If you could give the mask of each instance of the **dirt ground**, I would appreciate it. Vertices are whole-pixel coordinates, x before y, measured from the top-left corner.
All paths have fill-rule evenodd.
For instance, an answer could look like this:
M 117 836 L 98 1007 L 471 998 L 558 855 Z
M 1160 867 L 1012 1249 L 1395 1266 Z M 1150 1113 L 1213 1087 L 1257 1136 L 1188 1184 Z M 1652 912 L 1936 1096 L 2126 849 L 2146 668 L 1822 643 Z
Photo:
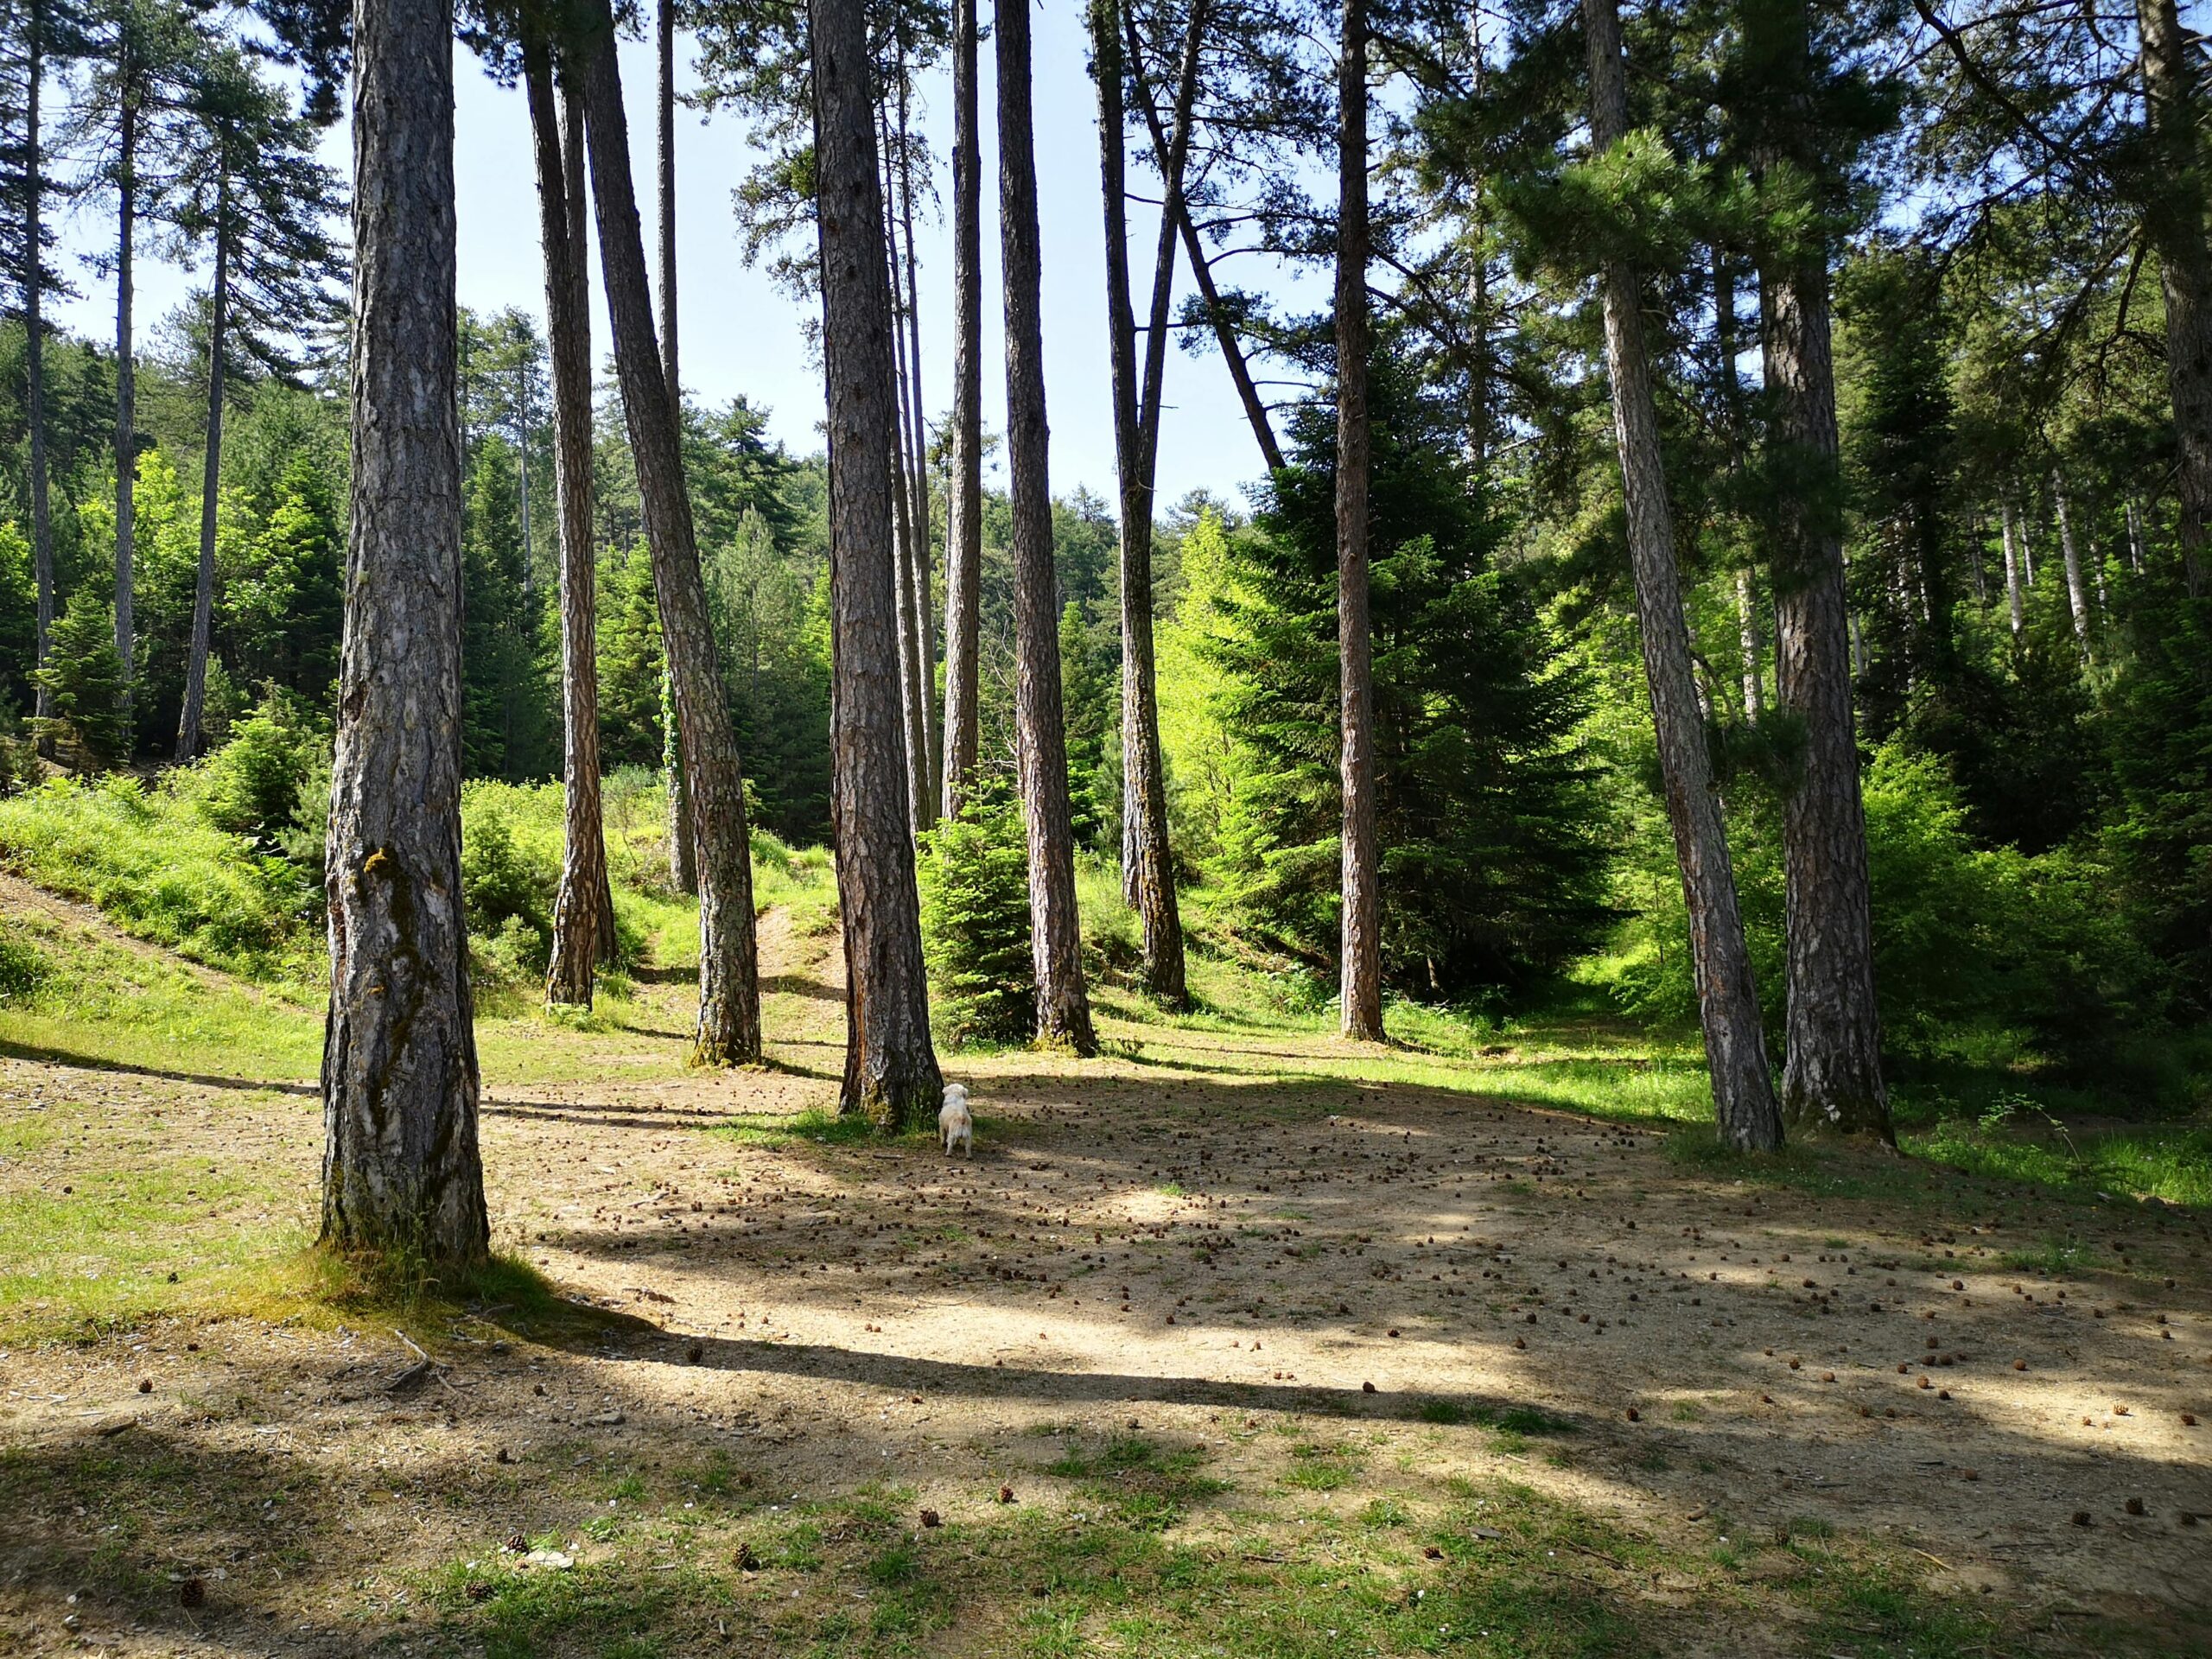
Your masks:
M 168 1319 L 130 1333 L 1 1352 L 0 1651 L 327 1655 L 436 1643 L 430 1627 L 375 1624 L 409 1571 L 498 1549 L 506 1534 L 573 1533 L 588 1503 L 557 1478 L 608 1460 L 715 1459 L 762 1497 L 890 1487 L 953 1526 L 1020 1506 L 1076 1518 L 1082 1483 L 1051 1472 L 1059 1440 L 1132 1431 L 1201 1453 L 1224 1491 L 1267 1489 L 1298 1452 L 1276 1422 L 1349 1434 L 1400 1484 L 1485 1478 L 1497 1471 L 1635 1536 L 1703 1549 L 1822 1528 L 1910 1554 L 1936 1594 L 2004 1609 L 2061 1645 L 2071 1618 L 2164 1631 L 2174 1653 L 2212 1649 L 2212 1280 L 2202 1217 L 2133 1203 L 2059 1213 L 2029 1191 L 1964 1181 L 1941 1211 L 1866 1180 L 1764 1181 L 1674 1156 L 1661 1132 L 1435 1088 L 1359 1081 L 1358 1057 L 1327 1039 L 1106 1021 L 1115 1057 L 1084 1064 L 1022 1052 L 947 1062 L 972 1090 L 979 1126 L 972 1163 L 918 1141 L 850 1143 L 761 1128 L 833 1103 L 841 1014 L 830 941 L 768 930 L 773 1070 L 718 1077 L 676 1072 L 684 988 L 644 988 L 659 1018 L 577 1039 L 587 1082 L 490 1085 L 482 1140 L 496 1240 L 598 1316 L 553 1332 L 488 1307 L 427 1339 L 432 1368 L 387 1324 Z M 170 1152 L 273 1165 L 311 1205 L 321 1134 L 313 1095 L 0 1059 L 0 1116 L 67 1096 L 126 1129 L 158 1111 Z M 1706 1631 L 1692 1587 L 1591 1552 L 1663 1651 L 1797 1652 L 1787 1630 Z M 117 1517 L 64 1466 L 178 1485 Z M 1001 1628 L 957 1617 L 918 1650 L 999 1652 Z M 60 1156 L 0 1170 L 0 1198 L 67 1180 Z M 1370 1483 L 1303 1496 L 1317 1512 L 1371 1500 Z

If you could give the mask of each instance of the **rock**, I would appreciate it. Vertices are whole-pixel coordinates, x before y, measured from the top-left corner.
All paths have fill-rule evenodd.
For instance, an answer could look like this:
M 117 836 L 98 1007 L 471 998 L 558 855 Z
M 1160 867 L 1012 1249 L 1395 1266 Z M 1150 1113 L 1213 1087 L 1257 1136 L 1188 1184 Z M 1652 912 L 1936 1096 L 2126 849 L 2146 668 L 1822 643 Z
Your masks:
M 603 1427 L 615 1427 L 623 1425 L 626 1421 L 625 1415 L 620 1410 L 607 1410 L 594 1415 L 588 1421 L 592 1426 Z
M 524 1567 L 559 1571 L 569 1570 L 574 1565 L 572 1558 L 565 1554 L 553 1549 L 540 1548 L 530 1550 L 524 1557 L 522 1564 Z

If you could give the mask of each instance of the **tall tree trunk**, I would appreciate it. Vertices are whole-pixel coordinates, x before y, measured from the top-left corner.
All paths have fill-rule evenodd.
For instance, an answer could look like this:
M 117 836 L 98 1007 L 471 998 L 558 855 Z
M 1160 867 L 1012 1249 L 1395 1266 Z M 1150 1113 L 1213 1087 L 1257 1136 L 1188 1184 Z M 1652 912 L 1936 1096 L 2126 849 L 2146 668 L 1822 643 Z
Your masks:
M 27 394 L 35 603 L 35 667 L 45 668 L 56 613 L 56 583 L 50 509 L 43 362 L 42 139 L 40 109 L 43 67 L 43 6 L 34 0 L 27 12 L 25 93 L 25 251 L 21 280 L 25 312 Z M 52 715 L 51 691 L 41 682 L 35 688 L 34 713 L 41 723 Z M 51 753 L 52 741 L 41 723 L 37 742 L 41 753 Z
M 1732 477 L 1741 471 L 1745 429 L 1742 390 L 1738 369 L 1738 343 L 1735 271 L 1726 248 L 1716 244 L 1710 251 L 1715 321 L 1715 370 L 1719 391 L 1728 468 Z M 1741 684 L 1745 716 L 1754 723 L 1764 716 L 1763 640 L 1755 599 L 1755 577 L 1748 564 L 1736 571 L 1734 579 Z M 1616 7 L 1613 35 L 1619 35 Z
M 2131 573 L 2139 575 L 2144 569 L 2144 535 L 2142 516 L 2139 503 L 2131 497 L 2126 504 L 2126 517 L 2128 551 Z
M 2177 0 L 2138 0 L 2139 52 L 2150 148 L 2145 229 L 2158 257 L 2164 302 L 2168 384 L 2179 454 L 2180 535 L 2186 585 L 2191 595 L 2203 592 L 2208 524 L 2212 524 L 2212 249 L 2208 248 L 2198 89 L 2190 35 L 2182 27 Z
M 920 691 L 918 703 L 923 746 L 921 784 L 912 798 L 918 830 L 931 828 L 936 819 L 938 780 L 942 777 L 942 743 L 935 711 L 936 676 L 931 550 L 931 509 L 926 454 L 928 436 L 922 382 L 918 253 L 915 234 L 909 99 L 906 80 L 902 22 L 901 74 L 899 94 L 899 200 L 902 227 L 906 343 L 907 423 L 911 434 L 908 474 L 912 554 L 910 574 L 916 623 L 917 659 Z
M 2069 611 L 2079 654 L 2084 665 L 2094 665 L 2090 638 L 2090 620 L 2082 563 L 2071 525 L 2067 498 L 2062 478 L 2054 471 L 2052 484 Z
M 655 90 L 655 123 L 659 130 L 659 256 L 661 259 L 661 374 L 668 382 L 668 397 L 675 404 L 677 443 L 683 440 L 683 379 L 677 372 L 677 15 L 674 0 L 661 0 L 654 35 L 659 50 L 659 75 Z M 661 744 L 661 771 L 668 796 L 668 881 L 680 893 L 699 893 L 699 828 L 693 823 L 691 791 L 683 786 L 683 735 L 671 715 Z M 660 702 L 675 707 L 675 685 L 663 683 Z
M 911 474 L 918 446 L 910 425 L 909 369 L 902 315 L 904 306 L 895 156 L 905 133 L 894 131 L 887 105 L 877 111 L 881 164 L 880 192 L 886 212 L 884 228 L 887 268 L 892 281 L 893 413 L 892 450 L 894 490 L 895 579 L 898 586 L 898 645 L 912 828 L 918 836 L 925 823 L 924 800 L 930 788 L 927 700 L 924 672 L 924 619 L 916 604 L 919 590 L 913 570 L 918 559 Z
M 1167 829 L 1163 762 L 1160 744 L 1153 632 L 1152 550 L 1154 483 L 1140 395 L 1127 244 L 1124 72 L 1116 0 L 1092 0 L 1091 23 L 1098 97 L 1111 383 L 1119 489 L 1121 615 L 1122 637 L 1123 882 L 1140 917 L 1143 933 L 1142 973 L 1147 989 L 1173 1006 L 1185 1001 L 1185 967 Z M 1153 314 L 1164 311 L 1162 276 L 1172 277 L 1173 242 L 1171 221 L 1162 242 L 1169 269 L 1164 274 L 1155 264 Z
M 2017 645 L 2024 635 L 2024 597 L 2018 524 L 2009 496 L 2000 499 L 2000 519 L 2003 556 L 2011 632 Z
M 613 18 L 607 0 L 592 0 L 586 16 L 584 94 L 591 179 L 617 369 L 637 472 L 677 719 L 677 731 L 696 834 L 701 917 L 701 988 L 694 1059 L 702 1065 L 751 1064 L 762 1056 L 749 841 L 740 763 L 711 626 L 683 463 L 676 398 L 658 351 L 630 159 Z
M 894 682 L 898 598 L 893 545 L 894 384 L 891 350 L 893 320 L 871 112 L 873 100 L 864 0 L 813 0 L 810 12 L 829 448 L 833 662 L 833 823 L 846 964 L 848 1045 L 840 1109 L 889 1128 L 925 1122 L 942 1103 L 942 1080 L 931 1040 L 899 687 Z
M 1666 801 L 1688 915 L 1692 962 L 1720 1137 L 1738 1149 L 1771 1151 L 1782 1144 L 1782 1132 L 1720 804 L 1713 783 L 1674 552 L 1673 529 L 1644 337 L 1640 283 L 1631 266 L 1613 259 L 1601 271 L 1607 355 L 1643 649 Z M 1591 124 L 1593 149 L 1609 149 L 1626 137 L 1630 127 L 1617 0 L 1582 0 L 1591 75 Z M 1758 689 L 1756 626 L 1751 622 L 1749 574 L 1738 572 L 1739 623 L 1746 632 L 1746 705 L 1755 708 Z
M 209 360 L 199 556 L 189 652 L 175 753 L 179 765 L 190 762 L 200 753 L 207 671 L 210 650 L 219 489 L 232 226 L 229 204 L 230 183 L 227 161 L 219 179 L 214 267 L 210 306 Z
M 1001 8 L 995 22 L 1001 232 L 1014 577 L 1017 752 L 1027 817 L 1033 940 L 1040 1039 L 1089 1056 L 1096 1050 L 1081 958 L 1063 710 L 1041 331 L 1041 271 L 1031 72 L 1031 24 L 1027 7 Z
M 136 749 L 136 733 L 130 715 L 135 653 L 135 476 L 137 461 L 135 346 L 133 310 L 138 99 L 126 32 L 118 79 L 121 101 L 118 115 L 118 200 L 117 420 L 114 442 L 116 475 L 116 579 L 113 636 L 124 690 L 127 746 Z
M 581 234 L 581 177 L 571 175 L 583 162 L 582 130 L 571 66 L 563 53 L 563 86 L 556 98 L 551 53 L 542 39 L 525 38 L 523 54 L 537 183 L 546 294 L 558 527 L 563 728 L 564 846 L 546 989 L 547 1004 L 591 1007 L 601 921 L 601 889 L 608 882 L 601 815 L 597 703 L 594 559 L 592 543 L 593 448 L 588 270 Z
M 1179 221 L 1185 251 L 1192 264 L 1193 277 L 1250 428 L 1270 474 L 1284 467 L 1285 459 L 1228 312 L 1221 299 L 1210 262 L 1185 200 L 1179 207 Z
M 979 638 L 982 509 L 981 468 L 982 313 L 977 0 L 954 0 L 953 54 L 954 115 L 953 170 L 954 312 L 952 442 L 947 494 L 944 718 L 942 804 L 947 817 L 960 814 L 978 759 Z
M 1881 1072 L 1872 955 L 1866 840 L 1853 709 L 1852 649 L 1835 478 L 1839 469 L 1827 271 L 1816 257 L 1772 261 L 1761 273 L 1766 380 L 1774 408 L 1770 442 L 1795 454 L 1780 475 L 1808 481 L 1780 503 L 1777 544 L 1777 706 L 1802 728 L 1802 772 L 1785 800 L 1783 839 L 1789 980 L 1783 1113 L 1792 1132 L 1893 1136 Z
M 1738 614 L 1738 636 L 1745 717 L 1754 723 L 1764 718 L 1763 667 L 1763 642 L 1755 599 L 1752 573 L 1747 567 L 1735 572 L 1735 593 Z
M 353 27 L 354 276 L 351 495 L 339 711 L 327 857 L 331 988 L 321 1077 L 326 1117 L 321 1237 L 333 1247 L 381 1251 L 448 1271 L 485 1260 L 489 1236 L 477 1131 L 479 1084 L 461 881 L 462 460 L 457 416 L 452 9 L 446 0 L 359 0 Z
M 1337 470 L 1335 491 L 1340 695 L 1342 825 L 1340 985 L 1341 1030 L 1349 1038 L 1380 1041 L 1383 1036 L 1381 971 L 1382 899 L 1379 874 L 1370 593 L 1370 420 L 1367 402 L 1367 357 L 1370 344 L 1366 281 L 1369 254 L 1367 35 L 1365 0 L 1343 0 L 1338 83 L 1339 207 L 1335 279 L 1337 399 Z

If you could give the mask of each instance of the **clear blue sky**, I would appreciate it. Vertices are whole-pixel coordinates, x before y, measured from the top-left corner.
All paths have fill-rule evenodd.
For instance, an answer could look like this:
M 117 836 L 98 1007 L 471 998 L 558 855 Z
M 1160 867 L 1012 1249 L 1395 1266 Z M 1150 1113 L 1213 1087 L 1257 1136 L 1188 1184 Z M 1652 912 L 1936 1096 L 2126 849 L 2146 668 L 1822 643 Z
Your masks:
M 1054 493 L 1065 494 L 1081 484 L 1111 499 L 1114 464 L 1103 311 L 1103 240 L 1094 89 L 1086 71 L 1082 8 L 1051 3 L 1034 14 L 1035 80 L 1044 269 L 1044 324 Z M 773 434 L 797 453 L 818 451 L 823 404 L 819 371 L 809 362 L 797 307 L 741 259 L 729 194 L 750 163 L 741 122 L 678 110 L 680 349 L 687 391 L 710 403 L 741 394 L 772 410 Z M 515 305 L 543 318 L 543 287 L 527 118 L 520 93 L 494 86 L 466 50 L 456 51 L 460 300 L 481 312 Z M 1231 495 L 1262 468 L 1224 365 L 1212 353 L 1194 359 L 1177 349 L 1169 357 L 1158 478 L 1163 506 L 1198 486 Z M 924 122 L 932 137 L 947 213 L 920 227 L 925 405 L 933 421 L 950 407 L 950 78 L 942 70 L 925 85 Z M 1002 431 L 1004 384 L 995 200 L 996 158 L 990 44 L 983 48 L 985 423 Z M 632 41 L 622 51 L 636 174 L 652 245 L 653 56 L 649 45 Z M 141 338 L 207 276 L 141 257 L 137 283 Z M 60 308 L 63 325 L 99 339 L 113 337 L 113 283 L 85 271 L 79 299 Z M 1132 203 L 1132 260 L 1141 314 L 1149 276 L 1155 216 Z M 111 246 L 112 226 L 87 214 L 66 226 L 67 245 L 77 251 Z M 1289 280 L 1242 260 L 1237 281 L 1284 290 Z M 326 161 L 349 173 L 349 140 L 342 125 L 326 140 Z M 594 355 L 603 361 L 608 340 L 602 309 L 595 321 Z M 1326 303 L 1310 276 L 1300 283 L 1306 306 Z M 1132 164 L 1132 188 L 1145 190 L 1151 181 Z

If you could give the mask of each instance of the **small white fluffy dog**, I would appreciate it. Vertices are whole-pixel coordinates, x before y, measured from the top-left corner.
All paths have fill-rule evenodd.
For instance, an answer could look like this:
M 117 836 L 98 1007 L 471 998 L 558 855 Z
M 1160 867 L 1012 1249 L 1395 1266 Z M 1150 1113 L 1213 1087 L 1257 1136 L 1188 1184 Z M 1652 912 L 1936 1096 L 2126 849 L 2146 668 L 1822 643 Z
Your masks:
M 973 1153 L 973 1122 L 967 1102 L 967 1090 L 963 1085 L 954 1084 L 945 1086 L 938 1122 L 944 1153 L 949 1157 L 958 1145 L 971 1160 Z

